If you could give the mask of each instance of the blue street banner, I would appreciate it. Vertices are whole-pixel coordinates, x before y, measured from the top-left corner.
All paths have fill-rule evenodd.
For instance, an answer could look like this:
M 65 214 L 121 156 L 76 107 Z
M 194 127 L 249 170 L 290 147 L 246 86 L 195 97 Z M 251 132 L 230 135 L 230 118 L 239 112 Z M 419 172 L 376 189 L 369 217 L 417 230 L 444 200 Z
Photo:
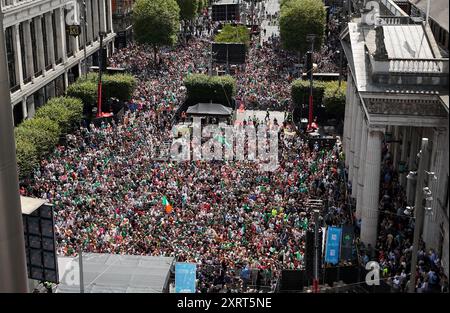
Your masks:
M 327 234 L 327 239 L 325 257 L 325 262 L 330 263 L 336 265 L 339 261 L 339 256 L 341 237 L 342 229 L 338 227 L 328 227 Z
M 175 263 L 175 293 L 196 293 L 196 263 Z

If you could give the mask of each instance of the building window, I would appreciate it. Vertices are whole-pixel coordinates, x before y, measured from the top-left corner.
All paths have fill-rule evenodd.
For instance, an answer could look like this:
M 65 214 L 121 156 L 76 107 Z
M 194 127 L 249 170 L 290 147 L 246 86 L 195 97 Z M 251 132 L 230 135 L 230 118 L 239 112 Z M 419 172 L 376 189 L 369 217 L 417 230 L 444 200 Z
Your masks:
M 36 111 L 39 107 L 41 107 L 45 102 L 45 88 L 41 88 L 33 94 L 34 106 Z
M 41 70 L 39 69 L 37 57 L 37 47 L 36 40 L 35 25 L 35 21 L 33 18 L 30 22 L 31 43 L 32 49 L 33 61 L 33 65 L 35 73 L 34 72 L 35 76 L 39 76 L 41 74 Z
M 53 46 L 55 59 L 55 64 L 58 64 L 62 62 L 62 58 L 59 53 L 58 48 L 58 41 L 60 40 L 57 35 L 56 20 L 56 14 L 53 12 L 49 13 L 51 14 L 52 24 L 53 36 L 54 48 Z
M 44 14 L 41 18 L 42 37 L 43 42 L 44 54 L 45 67 L 47 71 L 51 66 L 51 64 L 48 51 L 48 45 L 46 24 L 45 20 L 46 21 L 45 15 Z
M 23 118 L 22 102 L 18 102 L 13 108 L 13 112 L 14 126 L 16 126 L 20 124 L 23 120 L 24 116 Z
M 91 1 L 91 16 L 92 24 L 91 28 L 93 33 L 93 41 L 96 41 L 98 38 L 98 33 L 95 33 L 95 29 L 94 24 L 95 23 L 94 14 L 98 14 L 93 12 L 95 12 L 94 9 L 94 1 Z M 97 26 L 98 28 L 98 25 Z
M 60 96 L 64 95 L 65 90 L 64 81 L 64 75 L 65 74 L 61 75 L 57 78 L 55 80 L 55 96 Z
M 21 51 L 22 71 L 24 82 L 25 83 L 29 83 L 27 82 L 31 81 L 31 77 L 32 73 L 28 73 L 29 71 L 27 68 L 27 57 L 26 59 L 27 53 L 24 37 L 23 25 L 21 22 L 19 25 L 19 32 Z
M 9 78 L 10 89 L 12 93 L 13 92 L 16 91 L 18 86 L 16 77 L 15 60 L 15 53 L 13 35 L 13 29 L 12 27 L 8 27 L 5 32 L 6 50 L 7 55 L 7 59 Z
M 108 0 L 104 0 L 105 2 L 105 7 L 106 23 L 106 27 L 107 33 L 109 33 L 111 32 L 111 28 L 110 21 L 111 17 L 109 13 L 110 12 L 109 7 L 109 2 Z
M 64 37 L 66 37 L 67 57 L 69 57 L 73 55 L 74 54 L 73 49 L 72 43 L 71 36 L 67 35 Z M 64 15 L 66 18 L 69 12 L 67 9 L 64 9 Z M 62 30 L 65 31 L 65 30 L 66 29 Z

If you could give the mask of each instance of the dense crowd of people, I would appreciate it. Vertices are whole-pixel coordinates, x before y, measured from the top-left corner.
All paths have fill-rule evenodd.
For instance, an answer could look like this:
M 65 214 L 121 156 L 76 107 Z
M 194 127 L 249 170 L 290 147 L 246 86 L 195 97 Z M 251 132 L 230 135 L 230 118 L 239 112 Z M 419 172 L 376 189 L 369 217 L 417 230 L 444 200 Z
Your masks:
M 389 144 L 385 143 L 383 150 L 383 160 L 381 190 L 381 196 L 379 208 L 380 212 L 378 238 L 375 247 L 361 245 L 361 253 L 362 263 L 365 264 L 370 261 L 377 261 L 380 265 L 382 277 L 391 287 L 394 292 L 407 292 L 410 284 L 411 260 L 413 249 L 413 240 L 415 220 L 412 214 L 406 210 L 407 204 L 405 191 L 400 184 L 398 171 L 394 170 L 392 157 Z M 427 250 L 424 242 L 420 241 L 418 252 L 418 265 L 416 271 L 415 287 L 417 292 L 427 293 L 434 292 L 448 292 L 448 279 L 441 268 L 440 257 L 436 250 L 431 249 Z
M 245 71 L 241 71 L 237 75 L 238 89 L 236 98 L 238 103 L 242 103 L 246 108 L 265 110 L 267 109 L 281 111 L 290 111 L 290 85 L 294 77 L 294 71 L 292 67 L 295 61 L 291 54 L 281 50 L 279 38 L 275 38 L 265 43 L 261 46 L 258 42 L 253 45 L 249 52 L 245 66 Z
M 299 269 L 304 267 L 305 234 L 312 224 L 311 212 L 305 203 L 311 197 L 325 199 L 336 224 L 347 218 L 343 211 L 345 196 L 339 149 L 326 150 L 316 147 L 311 149 L 301 138 L 284 137 L 283 130 L 279 136 L 279 168 L 273 172 L 261 172 L 256 161 L 209 161 L 183 162 L 155 161 L 155 155 L 161 142 L 171 140 L 174 111 L 184 100 L 183 78 L 190 73 L 206 72 L 208 68 L 208 32 L 200 31 L 187 42 L 172 49 L 161 50 L 155 64 L 153 49 L 133 44 L 116 52 L 110 59 L 111 66 L 123 67 L 136 76 L 138 85 L 123 117 L 120 121 L 98 126 L 88 125 L 67 136 L 67 144 L 57 148 L 50 158 L 43 160 L 31 180 L 22 182 L 22 194 L 40 197 L 55 205 L 56 232 L 58 253 L 62 255 L 75 255 L 80 246 L 87 252 L 132 254 L 158 256 L 172 256 L 181 262 L 194 262 L 198 264 L 198 281 L 197 288 L 199 292 L 250 291 L 263 284 L 272 288 L 282 269 Z M 253 42 L 244 71 L 238 73 L 238 98 L 262 108 L 283 109 L 283 100 L 288 98 L 289 73 L 284 70 L 289 61 L 283 58 L 276 41 L 261 47 Z M 172 209 L 168 212 L 162 202 L 169 202 Z

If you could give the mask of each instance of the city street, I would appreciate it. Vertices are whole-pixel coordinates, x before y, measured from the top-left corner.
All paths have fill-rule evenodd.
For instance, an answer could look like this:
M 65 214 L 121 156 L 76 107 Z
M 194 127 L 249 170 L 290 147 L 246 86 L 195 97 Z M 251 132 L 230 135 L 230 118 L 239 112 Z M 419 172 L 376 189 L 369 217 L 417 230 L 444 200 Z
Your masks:
M 157 0 L 116 1 L 30 1 L 0 0 L 0 95 L 4 103 L 0 107 L 0 292 L 77 292 L 84 293 L 107 292 L 234 293 L 448 293 L 448 20 L 435 13 L 448 11 L 448 3 L 421 0 L 398 4 L 390 0 L 377 2 L 383 15 L 379 26 L 368 22 L 360 1 L 345 8 L 343 2 L 304 0 L 267 0 L 258 2 L 252 11 L 250 1 Z M 193 302 L 185 296 L 180 307 L 201 304 L 208 310 L 211 302 Z M 248 26 L 253 13 L 261 33 Z

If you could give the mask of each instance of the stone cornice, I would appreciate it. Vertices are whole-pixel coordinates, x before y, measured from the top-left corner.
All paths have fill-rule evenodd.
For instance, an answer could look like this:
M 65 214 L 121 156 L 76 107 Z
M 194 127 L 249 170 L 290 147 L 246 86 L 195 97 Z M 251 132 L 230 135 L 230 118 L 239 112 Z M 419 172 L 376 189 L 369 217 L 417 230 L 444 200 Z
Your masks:
M 424 116 L 444 117 L 448 117 L 448 113 L 443 106 L 442 102 L 437 99 L 431 99 L 427 100 L 423 99 L 404 99 L 398 98 L 394 99 L 380 98 L 364 98 L 364 104 L 369 114 L 397 115 Z
M 10 26 L 14 25 L 33 18 L 42 14 L 67 5 L 75 3 L 75 0 L 45 0 L 37 1 L 34 0 L 30 1 L 25 1 L 18 3 L 15 5 L 8 6 L 3 9 L 4 21 L 3 21 L 5 29 Z

